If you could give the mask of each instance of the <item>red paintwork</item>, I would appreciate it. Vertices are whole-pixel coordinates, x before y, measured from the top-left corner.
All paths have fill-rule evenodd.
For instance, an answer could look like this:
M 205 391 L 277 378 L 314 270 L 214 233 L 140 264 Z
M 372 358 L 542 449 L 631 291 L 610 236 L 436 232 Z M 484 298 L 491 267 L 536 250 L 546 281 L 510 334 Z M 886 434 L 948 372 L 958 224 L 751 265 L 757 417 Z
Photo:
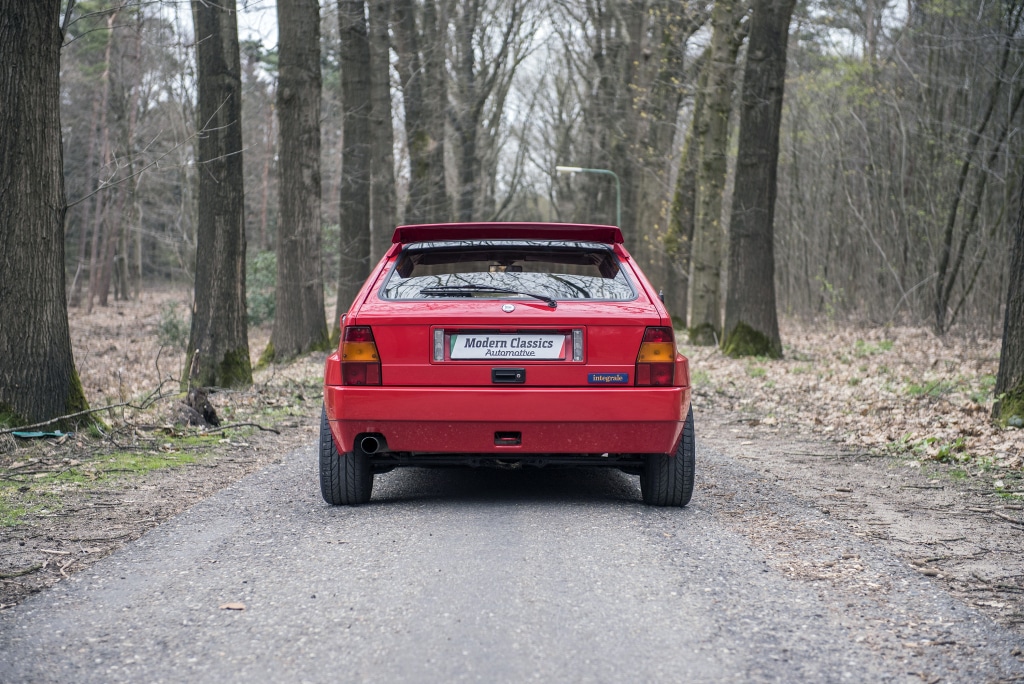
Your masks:
M 358 433 L 382 433 L 390 449 L 398 451 L 477 453 L 517 451 L 521 453 L 669 453 L 678 441 L 690 399 L 690 388 L 587 387 L 583 388 L 551 388 L 493 387 L 481 388 L 426 388 L 327 387 L 325 395 L 328 416 L 345 416 L 330 423 L 338 450 L 350 450 Z M 495 447 L 495 431 L 522 431 L 521 447 Z
M 392 246 L 369 276 L 342 324 L 370 326 L 381 358 L 381 387 L 342 387 L 337 353 L 328 358 L 325 373 L 325 408 L 338 449 L 349 451 L 359 433 L 381 433 L 392 451 L 456 453 L 674 453 L 690 403 L 688 360 L 677 355 L 673 387 L 633 387 L 637 355 L 647 326 L 671 326 L 671 321 L 655 290 L 625 251 L 618 227 L 565 224 L 448 224 L 398 227 Z M 499 306 L 507 301 L 446 299 L 409 302 L 382 299 L 377 295 L 385 274 L 406 242 L 472 238 L 539 238 L 599 241 L 611 244 L 639 296 L 627 302 L 560 301 L 556 310 L 534 300 L 514 300 L 515 310 L 505 314 Z M 582 361 L 570 361 L 433 361 L 433 329 L 465 331 L 560 332 L 583 329 L 584 353 Z M 525 385 L 494 385 L 491 379 L 492 367 L 526 367 Z M 590 373 L 628 373 L 630 385 L 589 385 Z M 495 431 L 522 432 L 522 446 L 494 446 Z

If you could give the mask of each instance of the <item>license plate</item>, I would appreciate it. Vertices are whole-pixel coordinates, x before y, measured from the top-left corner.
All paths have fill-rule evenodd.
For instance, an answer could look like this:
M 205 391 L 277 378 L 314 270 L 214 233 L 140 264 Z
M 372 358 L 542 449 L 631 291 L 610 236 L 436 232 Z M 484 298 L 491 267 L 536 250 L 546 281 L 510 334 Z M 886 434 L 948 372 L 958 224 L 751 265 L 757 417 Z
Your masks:
M 565 359 L 565 335 L 553 334 L 466 333 L 459 333 L 450 335 L 450 359 L 457 360 L 560 360 Z

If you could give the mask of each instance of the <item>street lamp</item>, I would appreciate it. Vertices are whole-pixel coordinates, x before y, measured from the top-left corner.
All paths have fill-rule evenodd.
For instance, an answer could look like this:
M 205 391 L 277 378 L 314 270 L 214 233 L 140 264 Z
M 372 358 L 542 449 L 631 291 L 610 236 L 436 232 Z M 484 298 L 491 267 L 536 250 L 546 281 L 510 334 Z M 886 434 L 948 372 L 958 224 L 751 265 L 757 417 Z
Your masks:
M 556 173 L 591 173 L 609 175 L 614 178 L 616 186 L 616 226 L 621 229 L 621 186 L 619 177 L 612 170 L 576 167 L 564 166 L 555 166 Z

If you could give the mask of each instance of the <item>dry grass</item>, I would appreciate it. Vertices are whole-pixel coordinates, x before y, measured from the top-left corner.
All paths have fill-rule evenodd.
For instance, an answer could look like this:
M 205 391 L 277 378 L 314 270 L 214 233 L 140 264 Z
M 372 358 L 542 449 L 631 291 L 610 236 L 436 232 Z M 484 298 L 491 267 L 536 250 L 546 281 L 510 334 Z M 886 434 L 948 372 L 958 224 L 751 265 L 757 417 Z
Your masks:
M 989 421 L 1001 342 L 997 339 L 940 338 L 918 328 L 819 328 L 787 321 L 782 327 L 785 359 L 729 359 L 713 349 L 695 347 L 683 348 L 690 357 L 697 402 L 705 407 L 739 411 L 765 423 L 791 426 L 807 433 L 877 453 L 905 453 L 925 459 L 982 467 L 1019 470 L 1024 462 L 1024 430 L 998 427 Z

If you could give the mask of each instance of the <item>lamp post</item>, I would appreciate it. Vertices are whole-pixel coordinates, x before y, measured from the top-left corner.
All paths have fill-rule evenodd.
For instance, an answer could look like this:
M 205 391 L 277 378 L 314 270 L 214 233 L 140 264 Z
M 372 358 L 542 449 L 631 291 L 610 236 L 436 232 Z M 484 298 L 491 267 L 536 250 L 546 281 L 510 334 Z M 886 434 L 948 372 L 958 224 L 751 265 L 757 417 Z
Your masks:
M 564 166 L 556 166 L 555 169 L 557 173 L 589 173 L 609 175 L 614 178 L 616 186 L 616 226 L 621 229 L 621 187 L 620 180 L 616 173 L 610 170 Z

